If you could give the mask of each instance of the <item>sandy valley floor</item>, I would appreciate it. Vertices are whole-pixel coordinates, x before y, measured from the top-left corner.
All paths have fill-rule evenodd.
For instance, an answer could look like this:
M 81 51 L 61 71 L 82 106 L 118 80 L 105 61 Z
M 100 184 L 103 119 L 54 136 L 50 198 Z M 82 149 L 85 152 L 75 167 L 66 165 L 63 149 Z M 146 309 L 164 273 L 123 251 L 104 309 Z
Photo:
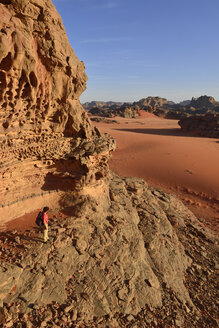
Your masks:
M 219 140 L 208 138 L 202 138 L 186 135 L 181 130 L 176 120 L 166 120 L 143 112 L 141 117 L 134 119 L 127 119 L 119 117 L 113 118 L 117 121 L 113 123 L 94 122 L 101 132 L 105 132 L 111 135 L 116 139 L 117 145 L 117 149 L 113 155 L 110 162 L 110 168 L 120 176 L 134 176 L 144 178 L 151 186 L 163 189 L 164 191 L 175 194 L 204 222 L 215 231 L 217 229 L 216 225 L 219 217 Z
M 213 230 L 218 232 L 219 208 L 219 141 L 215 139 L 195 137 L 183 134 L 176 120 L 168 120 L 160 118 L 142 111 L 142 116 L 136 119 L 127 119 L 119 117 L 113 118 L 111 123 L 93 122 L 102 133 L 108 133 L 116 139 L 117 149 L 112 155 L 110 162 L 110 169 L 121 176 L 133 176 L 145 179 L 150 186 L 160 188 L 166 192 L 174 194 L 183 201 L 185 205 L 191 209 L 205 225 L 209 226 Z M 35 220 L 38 210 L 12 221 L 0 228 L 4 230 L 24 230 L 35 225 Z M 68 214 L 51 211 L 50 216 L 56 215 L 60 218 L 64 217 Z

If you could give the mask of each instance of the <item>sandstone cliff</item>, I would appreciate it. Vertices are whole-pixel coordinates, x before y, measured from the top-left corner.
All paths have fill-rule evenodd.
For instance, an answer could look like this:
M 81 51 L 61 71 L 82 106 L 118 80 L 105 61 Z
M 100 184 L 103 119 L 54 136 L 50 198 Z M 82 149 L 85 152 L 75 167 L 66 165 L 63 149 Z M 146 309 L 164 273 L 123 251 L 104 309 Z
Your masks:
M 21 0 L 19 1 L 0 1 L 0 132 L 1 148 L 0 171 L 1 182 L 0 193 L 1 204 L 0 213 L 1 221 L 10 219 L 40 207 L 46 202 L 58 206 L 63 191 L 81 189 L 83 185 L 94 183 L 107 175 L 107 159 L 114 142 L 108 137 L 100 136 L 99 132 L 92 127 L 79 101 L 79 97 L 85 89 L 87 79 L 83 62 L 80 62 L 69 44 L 60 16 L 50 1 L 37 1 Z
M 24 0 L 7 1 L 8 5 L 1 1 L 0 10 L 1 19 L 0 26 L 0 61 L 1 95 L 0 99 L 1 115 L 0 134 L 14 137 L 39 133 L 62 133 L 66 136 L 80 135 L 81 137 L 92 134 L 92 130 L 79 102 L 79 97 L 85 89 L 87 77 L 84 71 L 84 64 L 78 60 L 68 41 L 61 19 L 50 1 L 37 0 L 33 1 Z

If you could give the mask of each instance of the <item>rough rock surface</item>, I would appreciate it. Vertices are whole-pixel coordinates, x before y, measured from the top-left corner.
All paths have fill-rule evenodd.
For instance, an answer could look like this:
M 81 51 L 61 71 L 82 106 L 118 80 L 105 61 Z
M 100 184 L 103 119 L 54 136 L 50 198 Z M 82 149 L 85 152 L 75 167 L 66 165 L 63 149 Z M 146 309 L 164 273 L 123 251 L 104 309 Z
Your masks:
M 219 115 L 215 114 L 207 114 L 203 116 L 199 115 L 189 116 L 191 117 L 181 119 L 178 123 L 183 131 L 192 133 L 195 135 L 205 137 L 209 137 L 218 138 L 219 136 Z
M 198 222 L 194 216 L 181 202 L 159 190 L 151 189 L 142 179 L 128 178 L 122 179 L 112 173 L 109 183 L 109 191 L 96 198 L 89 196 L 69 197 L 74 215 L 62 221 L 52 220 L 49 244 L 44 244 L 33 237 L 33 232 L 28 233 L 29 238 L 19 239 L 15 234 L 7 234 L 2 242 L 8 241 L 8 251 L 1 261 L 0 282 L 1 298 L 7 311 L 6 320 L 16 323 L 20 320 L 17 312 L 13 313 L 14 309 L 19 308 L 19 313 L 27 313 L 33 323 L 42 321 L 49 309 L 50 313 L 56 311 L 56 317 L 61 327 L 73 321 L 86 323 L 90 327 L 96 322 L 114 317 L 118 327 L 133 327 L 126 322 L 133 321 L 141 328 L 141 320 L 146 323 L 152 323 L 154 327 L 159 327 L 155 322 L 165 322 L 172 327 L 204 327 L 208 321 L 210 327 L 216 327 L 216 309 L 211 301 L 215 297 L 214 278 L 216 259 L 212 255 L 211 249 L 215 244 L 214 238 Z M 200 287 L 207 279 L 208 291 L 205 296 L 189 288 L 198 274 Z M 52 327 L 55 318 L 47 315 L 47 327 Z M 17 243 L 21 248 L 20 257 L 15 252 Z M 7 255 L 7 263 L 3 260 Z M 96 324 L 96 328 L 104 325 Z M 204 306 L 206 311 L 202 312 Z
M 79 101 L 79 97 L 85 89 L 87 77 L 84 71 L 84 65 L 76 56 L 69 43 L 60 17 L 50 0 L 21 0 L 17 1 L 0 1 L 0 143 L 1 158 L 0 163 L 0 177 L 2 182 L 0 188 L 0 197 L 1 201 L 0 214 L 1 222 L 23 214 L 28 211 L 40 208 L 45 202 L 58 206 L 63 192 L 68 190 L 81 189 L 87 184 L 101 183 L 101 179 L 108 174 L 108 161 L 109 153 L 114 147 L 112 138 L 100 134 L 91 124 Z
M 1 18 L 0 27 L 0 78 L 1 82 L 0 93 L 1 118 L 0 129 L 0 134 L 17 136 L 21 134 L 61 132 L 68 136 L 79 135 L 83 136 L 92 133 L 92 128 L 86 129 L 89 123 L 79 102 L 79 97 L 86 87 L 86 76 L 83 62 L 79 61 L 69 43 L 60 17 L 50 1 L 34 0 L 19 0 L 13 1 L 0 2 L 0 14 Z

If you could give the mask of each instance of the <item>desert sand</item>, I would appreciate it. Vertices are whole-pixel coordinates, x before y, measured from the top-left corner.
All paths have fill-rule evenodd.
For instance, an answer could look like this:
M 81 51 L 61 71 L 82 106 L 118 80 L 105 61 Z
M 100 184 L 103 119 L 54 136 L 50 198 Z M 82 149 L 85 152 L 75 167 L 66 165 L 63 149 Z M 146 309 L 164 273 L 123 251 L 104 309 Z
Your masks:
M 112 118 L 112 123 L 96 122 L 93 124 L 103 133 L 107 133 L 115 138 L 117 145 L 116 151 L 112 155 L 110 162 L 110 169 L 122 177 L 129 176 L 143 178 L 150 186 L 161 189 L 168 193 L 176 195 L 199 219 L 202 223 L 218 233 L 219 203 L 219 154 L 218 150 L 219 144 L 217 139 L 209 138 L 202 138 L 191 136 L 182 132 L 176 120 L 170 120 L 159 118 L 152 114 L 141 111 L 141 116 L 135 119 L 130 119 L 119 117 Z M 35 220 L 38 210 L 37 210 L 9 222 L 0 227 L 0 230 L 14 230 L 23 231 L 35 225 Z M 66 213 L 58 212 L 59 218 L 66 217 Z M 52 212 L 49 217 L 53 216 Z
M 115 138 L 117 144 L 117 148 L 110 161 L 110 168 L 120 176 L 133 176 L 145 179 L 150 186 L 160 188 L 169 193 L 174 194 L 183 201 L 183 202 L 203 223 L 208 225 L 212 230 L 217 230 L 217 224 L 219 205 L 219 163 L 218 140 L 211 138 L 201 138 L 182 133 L 177 120 L 169 120 L 160 118 L 148 113 L 142 112 L 141 117 L 134 119 L 128 119 L 119 117 L 113 118 L 118 123 L 111 123 L 95 122 L 95 124 L 102 133 L 108 133 Z

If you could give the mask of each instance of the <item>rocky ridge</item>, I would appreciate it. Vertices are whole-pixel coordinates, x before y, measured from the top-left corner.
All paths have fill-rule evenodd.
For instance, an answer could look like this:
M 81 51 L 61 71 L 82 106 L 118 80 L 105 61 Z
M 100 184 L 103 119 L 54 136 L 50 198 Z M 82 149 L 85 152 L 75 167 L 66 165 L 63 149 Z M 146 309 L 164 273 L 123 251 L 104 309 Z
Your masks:
M 169 119 L 181 119 L 196 115 L 201 115 L 212 114 L 216 115 L 219 111 L 219 103 L 212 97 L 202 96 L 198 98 L 192 98 L 192 100 L 179 103 L 179 104 L 169 101 L 167 99 L 159 97 L 148 97 L 132 103 L 126 103 L 119 105 L 112 104 L 111 106 L 102 104 L 100 108 L 98 105 L 98 102 L 96 102 L 97 106 L 90 106 L 86 103 L 86 108 L 91 115 L 96 115 L 106 117 L 110 117 L 119 116 L 127 118 L 134 118 L 139 116 L 139 111 L 143 110 L 161 117 Z
M 108 101 L 107 102 L 101 101 L 93 101 L 89 102 L 83 103 L 83 107 L 88 110 L 93 108 L 97 108 L 117 106 L 121 106 L 123 104 L 122 102 L 118 102 Z
M 122 179 L 112 173 L 109 182 L 109 193 L 102 194 L 98 199 L 90 196 L 69 197 L 69 204 L 72 208 L 73 216 L 61 221 L 54 218 L 51 222 L 50 243 L 45 245 L 30 231 L 20 238 L 15 231 L 1 236 L 1 247 L 8 243 L 7 253 L 2 252 L 0 279 L 1 298 L 4 304 L 4 320 L 9 324 L 5 327 L 29 322 L 29 326 L 65 327 L 69 323 L 74 327 L 112 327 L 143 327 L 147 325 L 154 327 L 216 327 L 216 307 L 214 306 L 217 259 L 215 251 L 217 246 L 216 238 L 200 224 L 191 212 L 177 199 L 160 191 L 150 188 L 142 179 L 128 178 Z M 20 247 L 19 257 L 16 253 L 16 247 Z

